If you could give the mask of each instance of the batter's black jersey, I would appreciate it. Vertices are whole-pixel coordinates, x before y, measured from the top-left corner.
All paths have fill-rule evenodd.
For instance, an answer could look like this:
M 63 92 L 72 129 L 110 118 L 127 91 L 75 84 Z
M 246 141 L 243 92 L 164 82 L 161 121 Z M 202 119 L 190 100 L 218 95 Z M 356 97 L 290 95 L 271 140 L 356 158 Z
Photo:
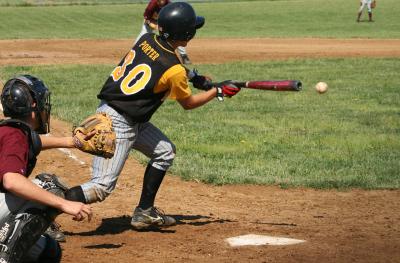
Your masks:
M 167 70 L 176 65 L 181 64 L 172 48 L 168 44 L 153 33 L 149 33 L 142 36 L 119 64 L 113 71 L 105 83 L 101 91 L 97 97 L 106 102 L 120 113 L 128 116 L 133 122 L 145 122 L 149 120 L 154 113 L 162 104 L 169 90 L 156 90 L 155 88 L 160 78 Z

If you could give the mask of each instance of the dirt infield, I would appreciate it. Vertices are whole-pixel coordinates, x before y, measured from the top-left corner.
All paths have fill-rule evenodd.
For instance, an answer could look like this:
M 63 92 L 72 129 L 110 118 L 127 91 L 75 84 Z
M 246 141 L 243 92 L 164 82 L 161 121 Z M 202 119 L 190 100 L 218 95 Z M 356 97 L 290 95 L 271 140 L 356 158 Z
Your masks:
M 195 63 L 221 63 L 229 61 L 258 60 L 298 58 L 337 57 L 400 57 L 400 40 L 348 39 L 344 40 L 322 39 L 263 39 L 193 39 L 187 48 L 191 58 Z M 133 40 L 0 40 L 0 65 L 65 64 L 84 64 L 117 63 L 133 44 Z
M 57 220 L 67 235 L 67 242 L 62 244 L 64 251 L 62 262 L 105 262 L 305 262 L 400 262 L 400 190 L 366 191 L 359 190 L 337 191 L 321 191 L 306 189 L 281 189 L 276 186 L 259 186 L 247 185 L 215 187 L 194 182 L 185 182 L 174 176 L 168 175 L 161 187 L 156 204 L 178 220 L 178 225 L 167 229 L 141 232 L 132 230 L 129 223 L 132 211 L 139 199 L 144 168 L 131 158 L 125 166 L 114 193 L 104 202 L 92 205 L 95 216 L 91 223 L 79 223 L 62 214 Z M 278 40 L 269 39 L 229 41 L 228 40 L 196 40 L 187 50 L 196 63 L 220 62 L 244 59 L 278 59 L 304 57 L 334 57 L 365 56 L 400 57 L 400 40 L 320 40 L 316 39 Z M 52 40 L 4 41 L 0 42 L 0 65 L 18 65 L 63 63 L 116 63 L 131 45 L 130 40 L 102 41 Z M 45 171 L 59 175 L 72 186 L 89 180 L 91 157 L 77 151 L 72 151 L 83 164 L 69 157 L 58 149 L 41 152 L 35 173 Z M 245 234 L 256 234 L 303 239 L 305 243 L 287 246 L 262 246 L 230 247 L 224 239 Z M 52 135 L 67 135 L 72 128 L 69 124 L 52 119 Z

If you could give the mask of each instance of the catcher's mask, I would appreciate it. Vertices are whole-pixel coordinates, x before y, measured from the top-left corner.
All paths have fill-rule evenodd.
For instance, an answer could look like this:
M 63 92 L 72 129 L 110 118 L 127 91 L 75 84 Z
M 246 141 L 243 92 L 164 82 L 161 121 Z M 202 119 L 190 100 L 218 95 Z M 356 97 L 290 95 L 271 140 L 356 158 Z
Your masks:
M 204 17 L 200 16 L 196 16 L 195 12 L 191 5 L 185 2 L 175 2 L 169 4 L 162 8 L 159 14 L 158 20 L 159 32 L 161 37 L 167 40 L 175 40 L 188 41 L 192 39 L 196 34 L 196 30 L 200 28 L 204 25 L 205 21 Z
M 51 109 L 50 96 L 50 91 L 40 79 L 30 75 L 21 75 L 8 80 L 5 84 L 1 94 L 1 104 L 2 102 L 4 116 L 18 119 L 28 117 L 31 112 L 35 112 L 40 126 L 35 130 L 39 133 L 44 134 L 50 132 L 50 113 Z

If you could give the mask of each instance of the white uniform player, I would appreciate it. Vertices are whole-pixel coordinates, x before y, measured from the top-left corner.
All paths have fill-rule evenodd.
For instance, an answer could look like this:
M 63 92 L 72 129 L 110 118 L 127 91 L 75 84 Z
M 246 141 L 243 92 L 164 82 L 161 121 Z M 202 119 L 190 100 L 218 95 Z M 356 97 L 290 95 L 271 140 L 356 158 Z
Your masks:
M 374 0 L 360 0 L 360 7 L 358 13 L 357 22 L 360 22 L 361 16 L 364 8 L 367 7 L 369 19 L 369 22 L 372 22 L 372 8 L 371 6 L 373 1 L 376 1 Z

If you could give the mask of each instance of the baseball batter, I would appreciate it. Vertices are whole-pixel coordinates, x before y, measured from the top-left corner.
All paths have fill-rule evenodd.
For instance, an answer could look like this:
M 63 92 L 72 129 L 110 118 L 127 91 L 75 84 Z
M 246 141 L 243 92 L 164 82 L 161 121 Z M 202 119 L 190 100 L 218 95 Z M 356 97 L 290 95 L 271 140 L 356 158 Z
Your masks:
M 161 9 L 162 8 L 168 4 L 172 2 L 168 0 L 150 0 L 145 10 L 143 15 L 144 17 L 144 21 L 141 32 L 139 34 L 136 39 L 137 40 L 141 38 L 144 34 L 149 33 L 157 33 L 158 31 L 158 16 Z M 185 47 L 179 46 L 177 50 L 181 58 L 182 63 L 185 64 L 191 64 L 191 62 L 186 52 L 186 51 Z
M 6 82 L 1 95 L 1 101 L 5 116 L 12 118 L 0 121 L 0 262 L 5 263 L 32 262 L 39 262 L 58 263 L 61 259 L 61 250 L 58 243 L 44 232 L 60 211 L 72 215 L 75 220 L 82 220 L 86 217 L 91 217 L 91 207 L 79 202 L 72 202 L 64 199 L 64 194 L 67 189 L 54 175 L 41 174 L 32 181 L 27 178 L 35 167 L 36 157 L 42 149 L 56 148 L 60 147 L 69 148 L 74 147 L 73 137 L 40 137 L 38 133 L 44 134 L 49 132 L 50 106 L 50 93 L 42 81 L 33 76 L 25 75 L 13 78 Z
M 369 18 L 369 22 L 373 22 L 372 17 L 372 9 L 371 5 L 374 0 L 360 0 L 360 7 L 358 13 L 357 22 L 360 22 L 361 16 L 364 8 L 367 7 L 368 14 Z
M 197 74 L 192 80 L 195 87 L 205 90 L 194 95 L 188 85 L 187 72 L 180 62 L 174 51 L 179 46 L 185 46 L 194 37 L 196 32 L 204 23 L 204 18 L 196 15 L 191 5 L 185 2 L 174 2 L 164 7 L 159 14 L 159 35 L 152 33 L 144 34 L 110 74 L 98 96 L 101 102 L 97 112 L 105 112 L 111 117 L 116 136 L 116 146 L 113 158 L 107 159 L 100 157 L 95 157 L 92 165 L 93 171 L 91 181 L 71 189 L 75 200 L 91 203 L 104 200 L 115 188 L 118 177 L 131 150 L 134 149 L 146 155 L 150 160 L 145 171 L 141 196 L 139 203 L 134 209 L 131 224 L 136 229 L 143 229 L 152 226 L 170 226 L 176 224 L 175 218 L 166 215 L 154 206 L 155 197 L 168 168 L 172 165 L 175 155 L 175 147 L 168 137 L 149 121 L 152 116 L 167 98 L 175 100 L 186 110 L 197 108 L 207 103 L 217 96 L 226 96 L 231 97 L 237 94 L 241 89 L 226 81 L 215 87 L 211 87 L 203 82 L 198 83 L 193 79 L 205 79 Z

